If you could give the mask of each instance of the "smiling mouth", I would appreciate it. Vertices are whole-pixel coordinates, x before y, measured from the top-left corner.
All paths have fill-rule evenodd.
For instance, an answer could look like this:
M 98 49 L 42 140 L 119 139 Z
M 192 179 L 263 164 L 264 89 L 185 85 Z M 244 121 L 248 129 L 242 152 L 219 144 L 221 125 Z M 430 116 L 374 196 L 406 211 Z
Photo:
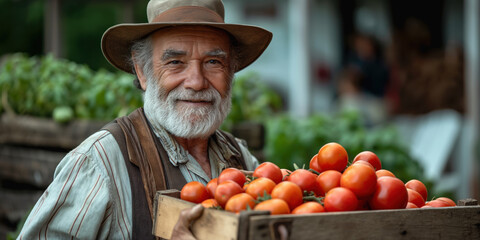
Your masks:
M 203 100 L 194 100 L 182 99 L 178 99 L 177 102 L 182 103 L 198 105 L 213 105 L 213 101 Z

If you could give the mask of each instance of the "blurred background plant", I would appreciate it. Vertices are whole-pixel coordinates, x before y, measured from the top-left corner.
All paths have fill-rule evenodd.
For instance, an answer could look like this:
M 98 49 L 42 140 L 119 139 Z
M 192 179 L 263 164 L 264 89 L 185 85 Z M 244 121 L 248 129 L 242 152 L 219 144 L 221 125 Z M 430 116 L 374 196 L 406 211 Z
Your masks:
M 142 97 L 138 91 L 132 91 L 132 85 L 133 75 L 121 72 L 111 72 L 102 69 L 97 71 L 92 70 L 87 66 L 63 59 L 57 59 L 49 55 L 39 57 L 37 56 L 30 57 L 24 54 L 19 53 L 8 56 L 0 68 L 0 83 L 2 103 L 0 107 L 0 112 L 4 112 L 16 114 L 52 118 L 59 122 L 66 122 L 73 119 L 86 119 L 107 121 L 123 115 L 142 105 Z

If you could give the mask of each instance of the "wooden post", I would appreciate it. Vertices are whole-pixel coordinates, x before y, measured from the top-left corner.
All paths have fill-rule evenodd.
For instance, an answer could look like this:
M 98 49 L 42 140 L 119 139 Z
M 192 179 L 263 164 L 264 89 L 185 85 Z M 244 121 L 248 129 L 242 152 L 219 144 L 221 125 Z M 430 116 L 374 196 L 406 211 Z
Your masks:
M 289 25 L 288 29 L 289 33 L 289 83 L 290 87 L 289 100 L 289 110 L 293 116 L 300 117 L 306 117 L 312 112 L 311 95 L 311 78 L 310 53 L 309 14 L 309 0 L 289 0 Z
M 480 2 L 477 0 L 466 0 L 465 3 L 465 50 L 465 90 L 467 98 L 466 126 L 468 129 L 465 143 L 468 143 L 465 153 L 466 157 L 462 166 L 462 194 L 459 198 L 468 197 L 473 197 L 478 198 L 478 172 L 478 142 L 480 115 L 480 95 L 480 41 Z
M 44 24 L 45 31 L 44 36 L 44 52 L 53 54 L 56 58 L 61 56 L 61 41 L 60 26 L 61 28 L 60 21 L 60 5 L 59 0 L 47 0 L 45 6 L 44 13 L 45 11 Z

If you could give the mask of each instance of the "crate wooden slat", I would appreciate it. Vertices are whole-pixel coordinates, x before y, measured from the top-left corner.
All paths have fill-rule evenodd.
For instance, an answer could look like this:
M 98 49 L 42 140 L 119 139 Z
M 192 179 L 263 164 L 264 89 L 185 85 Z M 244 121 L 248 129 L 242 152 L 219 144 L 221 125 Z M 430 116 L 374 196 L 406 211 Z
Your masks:
M 234 214 L 224 211 L 219 211 L 211 209 L 205 209 L 200 219 L 196 221 L 192 230 L 198 239 L 235 239 L 238 231 L 238 217 Z M 186 208 L 194 207 L 194 204 L 189 202 L 180 200 L 176 198 L 164 195 L 157 194 L 154 226 L 154 235 L 164 238 L 169 239 L 174 226 L 178 219 L 180 211 Z
M 306 215 L 270 215 L 263 213 L 256 215 L 254 211 L 249 213 L 237 214 L 207 208 L 201 218 L 193 224 L 192 231 L 199 240 L 206 239 L 260 240 L 279 239 L 278 226 L 283 225 L 289 231 L 289 239 L 297 240 L 324 239 L 480 239 L 480 206 L 462 206 L 443 208 L 406 209 L 399 210 L 365 211 L 325 213 Z M 168 239 L 182 209 L 194 206 L 194 204 L 158 193 L 157 198 L 157 206 L 154 225 L 154 235 Z

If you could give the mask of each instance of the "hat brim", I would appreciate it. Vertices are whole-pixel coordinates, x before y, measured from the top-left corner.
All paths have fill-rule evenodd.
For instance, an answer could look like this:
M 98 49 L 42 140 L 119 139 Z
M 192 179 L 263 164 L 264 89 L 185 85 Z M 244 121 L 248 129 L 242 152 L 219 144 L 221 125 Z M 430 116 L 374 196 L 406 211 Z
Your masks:
M 129 60 L 131 56 L 131 47 L 134 42 L 143 38 L 154 32 L 163 28 L 175 26 L 208 26 L 224 30 L 230 34 L 235 39 L 238 50 L 237 55 L 239 63 L 236 72 L 242 70 L 256 60 L 265 50 L 271 41 L 272 37 L 272 33 L 260 27 L 248 25 L 232 24 L 204 22 L 194 23 L 165 23 L 158 22 L 154 23 L 134 24 L 122 24 L 116 25 L 110 28 L 103 34 L 101 44 L 102 51 L 105 57 L 111 64 L 119 69 L 129 73 L 134 73 Z

